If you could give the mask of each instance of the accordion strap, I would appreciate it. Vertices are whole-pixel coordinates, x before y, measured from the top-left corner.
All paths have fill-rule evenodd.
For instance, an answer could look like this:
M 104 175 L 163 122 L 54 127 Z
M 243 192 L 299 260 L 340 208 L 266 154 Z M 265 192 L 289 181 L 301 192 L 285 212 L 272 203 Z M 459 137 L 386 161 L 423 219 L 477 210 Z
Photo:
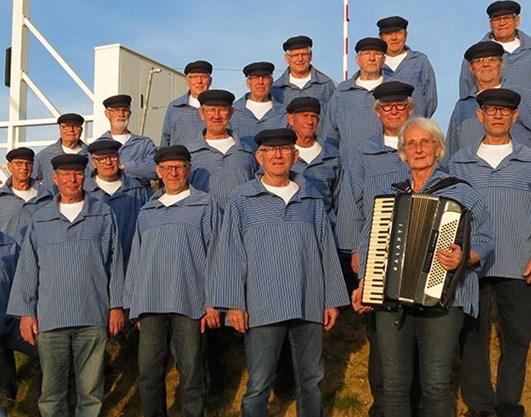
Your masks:
M 422 194 L 432 194 L 442 189 L 461 183 L 465 184 L 470 185 L 469 183 L 463 180 L 456 177 L 448 177 L 439 181 L 431 187 L 425 190 Z M 413 193 L 413 189 L 409 180 L 401 182 L 392 184 L 391 187 L 400 193 Z

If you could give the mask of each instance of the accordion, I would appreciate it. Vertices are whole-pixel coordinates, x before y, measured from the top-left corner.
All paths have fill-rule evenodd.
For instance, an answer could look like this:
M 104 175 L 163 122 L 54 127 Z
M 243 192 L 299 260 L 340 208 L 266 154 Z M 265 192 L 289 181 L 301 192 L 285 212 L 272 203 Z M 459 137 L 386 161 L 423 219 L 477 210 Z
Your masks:
M 467 256 L 465 255 L 458 269 L 454 271 L 446 271 L 435 257 L 438 250 L 447 250 L 452 243 L 461 245 L 464 254 L 468 254 L 469 238 L 469 211 L 459 203 L 451 199 L 425 194 L 400 194 L 396 196 L 379 196 L 375 198 L 366 263 L 362 303 L 376 307 L 390 307 L 398 304 L 421 307 L 447 307 L 452 301 L 457 283 L 464 272 Z

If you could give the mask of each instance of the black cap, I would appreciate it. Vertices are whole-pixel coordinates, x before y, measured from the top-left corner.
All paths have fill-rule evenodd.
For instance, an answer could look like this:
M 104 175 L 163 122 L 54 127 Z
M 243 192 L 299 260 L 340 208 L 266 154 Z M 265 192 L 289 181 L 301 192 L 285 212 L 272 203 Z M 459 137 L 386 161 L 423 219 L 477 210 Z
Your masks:
M 473 45 L 466 50 L 464 56 L 466 60 L 470 62 L 474 59 L 493 56 L 501 58 L 504 54 L 504 50 L 503 46 L 496 42 L 492 41 L 482 41 Z
M 87 165 L 88 159 L 85 155 L 75 154 L 61 154 L 51 159 L 51 163 L 54 170 L 59 169 L 79 169 L 83 170 Z
M 387 46 L 386 42 L 379 38 L 366 37 L 361 39 L 356 43 L 355 47 L 355 51 L 358 52 L 368 50 L 373 50 L 380 51 L 384 53 L 386 52 Z
M 105 108 L 122 107 L 130 107 L 132 98 L 128 95 L 122 95 L 124 94 L 120 95 L 116 95 L 109 97 L 103 101 L 103 105 Z
M 380 33 L 393 32 L 398 31 L 402 29 L 407 29 L 409 21 L 399 16 L 392 16 L 384 18 L 380 19 L 376 24 L 378 26 Z
M 491 88 L 483 91 L 477 95 L 476 99 L 479 105 L 480 106 L 489 105 L 505 107 L 513 109 L 517 109 L 521 98 L 519 94 L 513 90 L 501 88 Z
M 255 141 L 258 146 L 265 145 L 270 145 L 274 146 L 278 145 L 293 144 L 296 142 L 297 138 L 296 133 L 292 129 L 286 128 L 279 128 L 275 129 L 266 129 L 259 132 L 255 137 Z
M 495 1 L 487 7 L 486 11 L 489 17 L 490 18 L 502 15 L 512 14 L 519 15 L 521 10 L 521 6 L 517 2 L 511 1 Z
M 213 68 L 211 64 L 209 62 L 201 60 L 191 62 L 186 65 L 184 69 L 184 72 L 186 75 L 190 73 L 203 73 L 212 74 L 212 70 Z
M 255 62 L 245 66 L 242 71 L 246 77 L 253 75 L 272 75 L 275 67 L 272 63 L 268 62 Z
M 290 38 L 284 42 L 282 46 L 284 51 L 286 51 L 294 49 L 311 48 L 313 46 L 313 42 L 311 38 L 307 36 L 303 35 L 298 35 L 300 36 L 295 36 Z
M 231 92 L 224 90 L 215 89 L 211 89 L 203 92 L 199 94 L 198 99 L 201 105 L 209 105 L 228 106 L 232 106 L 235 99 L 235 97 Z
M 100 139 L 102 140 L 97 140 L 89 145 L 88 148 L 89 153 L 93 155 L 105 155 L 114 154 L 118 153 L 118 149 L 122 146 L 121 143 L 115 140 L 105 139 Z
M 321 106 L 319 100 L 313 97 L 296 97 L 290 101 L 286 108 L 287 113 L 309 112 L 313 112 L 319 114 L 320 114 Z
M 59 116 L 57 120 L 57 124 L 65 123 L 69 123 L 81 125 L 84 123 L 84 119 L 81 115 L 74 113 L 67 113 Z
M 185 146 L 179 145 L 171 145 L 173 146 L 162 147 L 157 150 L 154 157 L 154 160 L 157 164 L 164 161 L 173 160 L 178 160 L 190 162 L 191 160 L 191 156 L 188 150 Z
M 403 82 L 397 81 L 389 81 L 383 83 L 376 87 L 373 91 L 373 95 L 375 99 L 383 102 L 400 101 L 407 100 L 407 98 L 411 96 L 415 88 L 411 85 Z
M 33 161 L 34 159 L 34 152 L 32 149 L 25 147 L 21 147 L 10 150 L 6 155 L 6 160 L 10 162 L 14 159 L 20 159 L 29 161 Z

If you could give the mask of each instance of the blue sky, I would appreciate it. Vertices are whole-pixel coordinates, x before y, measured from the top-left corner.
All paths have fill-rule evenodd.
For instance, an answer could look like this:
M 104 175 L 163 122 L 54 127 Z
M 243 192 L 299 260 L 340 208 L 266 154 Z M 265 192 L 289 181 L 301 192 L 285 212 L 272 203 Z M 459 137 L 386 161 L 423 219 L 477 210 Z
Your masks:
M 240 97 L 245 91 L 245 83 L 240 69 L 248 63 L 260 60 L 272 61 L 276 67 L 275 78 L 284 70 L 281 43 L 292 35 L 307 34 L 314 39 L 314 65 L 337 81 L 342 81 L 342 0 L 261 0 L 192 0 L 126 0 L 120 1 L 98 0 L 32 0 L 31 20 L 91 88 L 93 83 L 94 47 L 105 44 L 120 43 L 174 68 L 182 68 L 187 62 L 198 59 L 208 59 L 215 66 L 213 87 L 229 89 Z M 483 0 L 445 1 L 398 0 L 362 1 L 351 0 L 350 5 L 350 40 L 352 48 L 358 38 L 377 35 L 376 21 L 382 17 L 398 14 L 410 20 L 408 42 L 411 48 L 426 53 L 434 66 L 438 82 L 439 107 L 434 117 L 445 129 L 457 97 L 459 69 L 464 50 L 481 38 L 488 29 L 488 20 L 485 11 L 490 1 Z M 42 48 L 33 39 L 30 45 L 30 75 L 62 112 L 72 111 L 91 112 L 90 103 Z M 11 0 L 2 0 L 0 4 L 0 46 L 2 53 L 11 43 Z M 0 89 L 0 120 L 8 120 L 8 89 L 1 84 Z M 521 29 L 529 33 L 531 24 L 531 8 L 523 4 Z M 33 117 L 49 117 L 47 111 L 30 100 L 29 115 Z M 352 54 L 350 60 L 350 74 L 356 69 Z

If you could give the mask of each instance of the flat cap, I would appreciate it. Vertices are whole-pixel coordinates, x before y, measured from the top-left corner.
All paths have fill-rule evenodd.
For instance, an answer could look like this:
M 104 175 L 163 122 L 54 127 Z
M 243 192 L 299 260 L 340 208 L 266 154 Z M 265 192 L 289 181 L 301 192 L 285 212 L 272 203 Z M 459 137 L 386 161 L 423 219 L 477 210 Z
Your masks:
M 319 100 L 313 97 L 309 97 L 305 96 L 306 97 L 297 97 L 293 99 L 289 103 L 286 108 L 287 113 L 312 112 L 319 114 L 321 110 L 321 106 Z
M 164 161 L 173 160 L 178 160 L 190 162 L 191 160 L 191 156 L 188 150 L 185 146 L 179 145 L 171 145 L 173 146 L 162 147 L 157 150 L 154 157 L 154 160 L 157 164 Z
M 311 48 L 313 46 L 313 42 L 311 38 L 307 36 L 303 35 L 299 35 L 297 36 L 291 37 L 284 42 L 282 46 L 284 51 L 286 51 L 294 49 Z
M 232 106 L 235 99 L 235 97 L 231 92 L 224 90 L 216 89 L 212 89 L 203 92 L 199 94 L 198 99 L 201 105 L 209 105 Z
M 132 99 L 131 96 L 122 94 L 120 95 L 116 95 L 109 97 L 103 101 L 103 105 L 105 108 L 122 107 L 130 107 Z
M 519 94 L 513 90 L 501 88 L 491 88 L 483 91 L 476 96 L 476 99 L 480 107 L 481 106 L 488 105 L 504 107 L 515 109 L 518 108 L 521 98 Z
M 190 73 L 203 73 L 212 74 L 213 67 L 212 66 L 209 62 L 203 60 L 199 60 L 197 61 L 191 62 L 186 65 L 184 69 L 184 72 L 186 75 Z
M 75 154 L 62 154 L 52 158 L 51 163 L 54 170 L 59 169 L 79 169 L 83 170 L 87 165 L 88 159 L 85 155 Z
M 385 53 L 387 49 L 387 43 L 379 38 L 366 37 L 361 39 L 356 43 L 355 47 L 355 51 L 358 52 L 368 50 L 373 50 L 380 51 Z
M 504 49 L 502 45 L 496 42 L 492 41 L 482 41 L 473 45 L 466 50 L 464 56 L 465 59 L 470 62 L 475 59 L 483 57 L 488 57 L 493 56 L 498 57 L 502 57 L 504 53 Z
M 373 91 L 373 95 L 375 99 L 383 102 L 400 101 L 407 100 L 407 98 L 411 96 L 415 88 L 411 85 L 403 82 L 397 81 L 389 81 L 383 83 L 376 87 Z
M 65 123 L 69 123 L 81 125 L 84 123 L 84 119 L 81 115 L 74 113 L 67 113 L 59 116 L 57 120 L 57 124 Z
M 266 129 L 259 132 L 255 137 L 255 141 L 258 146 L 265 145 L 270 145 L 274 146 L 279 145 L 294 144 L 297 139 L 296 133 L 292 129 L 286 128 L 278 128 L 276 129 Z
M 488 6 L 486 10 L 487 13 L 490 18 L 502 15 L 512 14 L 519 15 L 521 10 L 520 4 L 514 1 L 495 1 Z
M 407 29 L 409 21 L 399 16 L 391 16 L 387 17 L 378 20 L 376 24 L 379 29 L 380 33 L 393 32 L 403 29 Z
M 105 155 L 114 154 L 118 153 L 118 149 L 122 146 L 121 143 L 115 140 L 107 139 L 100 139 L 102 140 L 97 140 L 89 145 L 88 148 L 89 153 L 95 155 Z
M 242 71 L 246 77 L 253 75 L 272 75 L 274 70 L 274 64 L 267 62 L 255 62 L 245 66 Z
M 35 155 L 33 150 L 29 148 L 25 147 L 21 147 L 10 150 L 6 155 L 6 160 L 10 162 L 15 159 L 20 159 L 29 161 L 33 161 Z

